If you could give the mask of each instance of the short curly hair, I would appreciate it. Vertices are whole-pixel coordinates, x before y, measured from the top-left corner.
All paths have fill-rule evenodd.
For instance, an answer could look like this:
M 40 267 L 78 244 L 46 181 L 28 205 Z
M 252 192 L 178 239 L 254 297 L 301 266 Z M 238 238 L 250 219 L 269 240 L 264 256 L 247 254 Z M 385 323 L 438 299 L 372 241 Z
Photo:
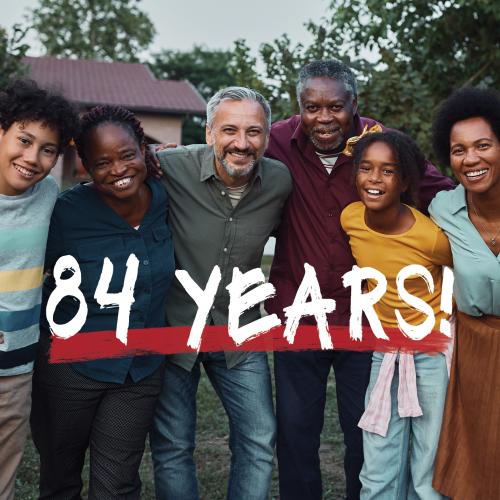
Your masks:
M 432 129 L 432 142 L 435 153 L 439 161 L 445 165 L 450 166 L 450 137 L 451 131 L 455 123 L 471 118 L 480 117 L 487 121 L 498 140 L 500 140 L 500 93 L 492 89 L 482 89 L 470 87 L 466 87 L 455 92 L 447 99 L 442 102 L 434 118 Z
M 58 152 L 61 153 L 77 133 L 79 120 L 77 111 L 71 103 L 61 95 L 50 90 L 39 87 L 35 81 L 27 79 L 18 79 L 10 81 L 0 94 L 0 127 L 6 132 L 14 122 L 24 123 L 35 121 L 39 121 L 59 132 L 59 145 Z
M 149 175 L 154 174 L 157 170 L 151 153 L 149 150 L 144 132 L 140 122 L 132 112 L 120 106 L 104 105 L 106 106 L 97 106 L 91 109 L 81 117 L 80 131 L 75 141 L 78 153 L 86 170 L 89 171 L 86 152 L 89 145 L 90 133 L 99 126 L 106 124 L 114 124 L 121 127 L 131 135 L 137 142 L 140 147 L 144 146 L 145 150 L 145 164 Z
M 300 104 L 301 95 L 308 80 L 314 78 L 327 78 L 339 81 L 343 83 L 347 91 L 351 93 L 352 97 L 357 98 L 357 86 L 355 76 L 351 69 L 348 65 L 337 59 L 327 59 L 323 60 L 315 60 L 307 64 L 300 69 L 296 86 L 296 94 Z
M 382 132 L 369 134 L 361 138 L 355 145 L 353 151 L 353 163 L 355 168 L 355 172 L 357 172 L 365 150 L 374 143 L 382 142 L 391 148 L 395 156 L 403 180 L 408 182 L 408 190 L 401 195 L 401 201 L 411 206 L 419 207 L 419 201 L 418 197 L 420 182 L 424 175 L 426 167 L 426 162 L 425 157 L 418 145 L 412 138 L 401 132 L 394 130 L 389 130 Z

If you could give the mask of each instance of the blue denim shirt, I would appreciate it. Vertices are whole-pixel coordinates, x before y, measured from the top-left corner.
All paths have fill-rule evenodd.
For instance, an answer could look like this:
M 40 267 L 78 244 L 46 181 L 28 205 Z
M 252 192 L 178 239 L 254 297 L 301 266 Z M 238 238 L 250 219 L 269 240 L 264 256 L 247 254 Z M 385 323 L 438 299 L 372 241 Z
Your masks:
M 71 255 L 79 262 L 82 279 L 80 289 L 84 294 L 88 307 L 87 319 L 82 332 L 116 329 L 118 307 L 102 308 L 93 297 L 101 274 L 104 257 L 108 257 L 113 265 L 113 274 L 108 293 L 118 293 L 122 290 L 126 268 L 126 261 L 131 253 L 135 254 L 139 261 L 138 275 L 134 290 L 134 302 L 131 309 L 129 329 L 165 326 L 165 300 L 174 274 L 175 266 L 171 233 L 167 224 L 168 206 L 167 194 L 161 183 L 153 178 L 147 181 L 152 193 L 151 204 L 139 228 L 134 229 L 102 200 L 96 190 L 86 184 L 81 184 L 61 194 L 56 203 L 50 225 L 45 264 L 47 269 L 52 269 L 58 258 L 64 255 Z M 141 380 L 156 370 L 164 358 L 161 354 L 113 359 L 103 359 L 71 364 L 76 371 L 98 381 L 123 383 L 129 373 L 134 381 Z M 55 310 L 54 320 L 58 324 L 63 324 L 71 320 L 77 312 L 79 304 L 73 297 L 65 296 Z M 48 335 L 48 324 L 45 314 L 47 301 L 55 286 L 54 278 L 50 275 L 44 282 L 41 324 L 44 334 Z

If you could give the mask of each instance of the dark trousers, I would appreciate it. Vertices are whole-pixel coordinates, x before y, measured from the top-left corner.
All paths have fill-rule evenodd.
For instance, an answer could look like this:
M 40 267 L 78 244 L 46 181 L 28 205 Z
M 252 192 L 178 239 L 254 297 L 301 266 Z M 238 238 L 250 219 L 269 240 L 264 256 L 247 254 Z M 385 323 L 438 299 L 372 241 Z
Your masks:
M 161 387 L 163 367 L 137 383 L 129 379 L 123 384 L 100 382 L 78 374 L 70 366 L 62 364 L 49 364 L 44 360 L 38 360 L 33 383 L 33 401 L 31 417 L 31 425 L 33 440 L 40 455 L 40 499 L 63 500 L 80 499 L 82 486 L 81 476 L 86 450 L 90 446 L 89 500 L 140 499 L 141 483 L 138 472 L 144 450 L 146 437 L 151 425 L 155 406 Z
M 356 426 L 365 408 L 364 401 L 369 381 L 372 352 L 332 351 L 304 351 L 302 352 L 275 352 L 276 395 L 278 431 L 277 446 L 280 496 L 280 500 L 320 500 L 322 496 L 322 486 L 319 455 L 320 435 L 323 428 L 327 381 L 332 366 L 335 374 L 338 411 L 340 424 L 344 437 L 345 448 L 344 465 L 346 480 L 346 499 L 351 500 L 359 499 L 361 485 L 359 477 L 363 462 L 362 431 Z

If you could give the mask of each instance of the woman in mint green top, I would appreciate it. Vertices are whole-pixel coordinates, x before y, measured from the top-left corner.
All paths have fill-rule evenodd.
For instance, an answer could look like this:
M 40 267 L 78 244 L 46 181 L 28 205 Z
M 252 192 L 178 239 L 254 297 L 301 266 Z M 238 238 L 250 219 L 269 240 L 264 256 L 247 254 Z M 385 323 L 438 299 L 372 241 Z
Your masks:
M 497 237 L 498 241 L 490 247 L 469 217 L 469 212 L 467 200 L 467 191 L 461 183 L 455 190 L 439 192 L 429 207 L 429 212 L 434 220 L 446 233 L 450 241 L 453 253 L 455 285 L 454 294 L 458 310 L 471 316 L 494 315 L 500 315 L 500 254 L 500 232 Z
M 460 184 L 455 190 L 438 194 L 429 207 L 430 214 L 446 233 L 450 241 L 453 256 L 455 281 L 454 291 L 457 307 L 457 332 L 449 386 L 435 469 L 433 487 L 454 500 L 500 499 L 500 481 L 497 476 L 500 458 L 500 341 L 500 96 L 497 92 L 470 88 L 458 91 L 443 103 L 435 119 L 433 130 L 434 148 L 441 161 L 449 165 Z

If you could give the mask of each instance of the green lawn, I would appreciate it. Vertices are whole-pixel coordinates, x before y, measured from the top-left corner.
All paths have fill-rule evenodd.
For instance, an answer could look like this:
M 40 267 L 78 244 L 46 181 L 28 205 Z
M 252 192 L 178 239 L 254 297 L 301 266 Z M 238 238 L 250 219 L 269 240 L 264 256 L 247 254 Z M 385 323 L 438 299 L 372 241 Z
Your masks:
M 225 495 L 229 469 L 228 426 L 224 411 L 206 375 L 203 371 L 198 393 L 198 421 L 196 457 L 201 497 L 206 500 L 222 500 Z M 343 443 L 338 421 L 333 376 L 328 388 L 328 397 L 325 424 L 320 452 L 321 456 L 325 499 L 336 500 L 343 498 L 344 492 L 344 478 L 342 461 L 343 451 Z M 16 498 L 23 500 L 37 499 L 38 455 L 32 443 L 29 439 L 16 482 Z M 148 447 L 140 467 L 143 486 L 141 499 L 154 499 L 153 475 L 151 457 Z M 274 473 L 271 498 L 278 498 L 277 473 Z M 87 467 L 84 469 L 84 478 L 88 473 Z
M 203 370 L 198 392 L 198 418 L 196 458 L 201 497 L 205 500 L 224 500 L 228 476 L 229 466 L 228 431 L 227 419 L 221 404 Z M 344 448 L 338 420 L 333 376 L 328 387 L 328 394 L 325 423 L 320 452 L 321 457 L 324 491 L 324 498 L 328 500 L 337 500 L 344 497 L 344 489 L 343 456 Z M 37 498 L 37 485 L 39 464 L 37 452 L 29 439 L 16 482 L 16 499 L 29 500 Z M 141 465 L 141 475 L 143 486 L 141 499 L 154 499 L 153 473 L 150 451 L 148 446 Z M 271 496 L 274 500 L 278 498 L 277 472 L 274 473 Z M 267 275 L 272 258 L 264 255 L 262 266 Z M 85 479 L 88 475 L 87 465 L 83 474 Z M 269 358 L 272 367 L 272 354 Z

